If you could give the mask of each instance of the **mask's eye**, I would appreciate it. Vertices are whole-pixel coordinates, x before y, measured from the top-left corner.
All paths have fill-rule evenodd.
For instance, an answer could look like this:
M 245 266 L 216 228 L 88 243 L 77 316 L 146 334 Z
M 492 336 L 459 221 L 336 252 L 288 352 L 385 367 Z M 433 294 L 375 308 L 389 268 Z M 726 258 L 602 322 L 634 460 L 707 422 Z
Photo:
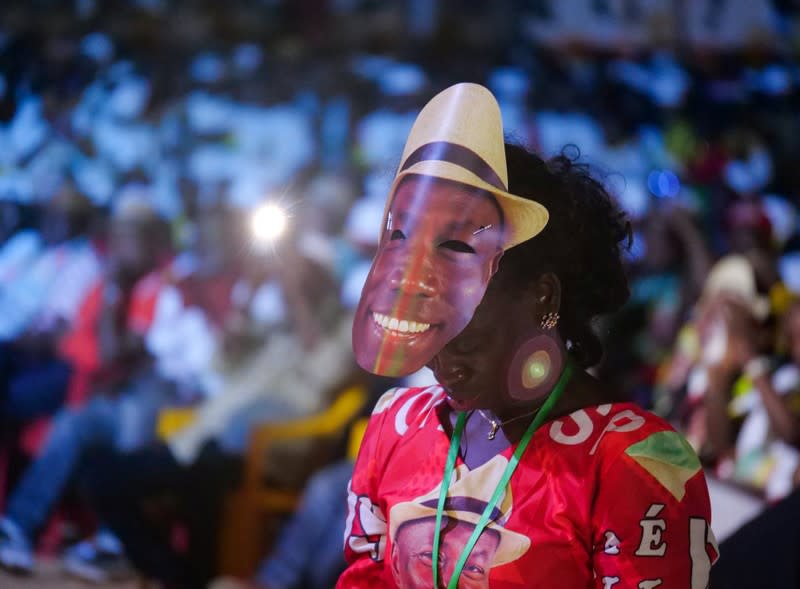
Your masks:
M 474 254 L 475 250 L 468 244 L 462 241 L 458 240 L 447 240 L 449 241 L 442 242 L 439 247 L 460 253 L 467 253 Z
M 390 240 L 405 240 L 406 238 L 405 234 L 400 230 L 396 229 L 391 233 Z

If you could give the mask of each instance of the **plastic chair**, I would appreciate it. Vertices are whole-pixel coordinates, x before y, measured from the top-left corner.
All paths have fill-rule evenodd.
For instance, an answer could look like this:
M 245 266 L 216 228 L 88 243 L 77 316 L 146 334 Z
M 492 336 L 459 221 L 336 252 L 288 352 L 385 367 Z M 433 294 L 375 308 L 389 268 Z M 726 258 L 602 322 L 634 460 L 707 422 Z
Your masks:
M 369 417 L 362 417 L 355 421 L 351 426 L 348 440 L 347 455 L 348 459 L 355 462 L 369 422 Z
M 251 574 L 265 553 L 266 515 L 281 516 L 289 514 L 296 509 L 306 480 L 312 473 L 315 466 L 320 466 L 332 457 L 327 455 L 338 440 L 343 440 L 349 426 L 361 412 L 367 400 L 367 391 L 363 386 L 355 385 L 344 389 L 326 410 L 313 416 L 285 422 L 264 424 L 252 432 L 247 451 L 242 485 L 229 498 L 225 507 L 221 533 L 220 570 L 223 575 L 244 576 Z M 305 466 L 302 478 L 288 488 L 269 480 L 270 461 L 266 459 L 269 452 L 282 444 L 302 445 L 309 442 L 308 460 L 301 458 L 293 459 L 291 466 Z M 278 468 L 289 465 L 278 464 Z

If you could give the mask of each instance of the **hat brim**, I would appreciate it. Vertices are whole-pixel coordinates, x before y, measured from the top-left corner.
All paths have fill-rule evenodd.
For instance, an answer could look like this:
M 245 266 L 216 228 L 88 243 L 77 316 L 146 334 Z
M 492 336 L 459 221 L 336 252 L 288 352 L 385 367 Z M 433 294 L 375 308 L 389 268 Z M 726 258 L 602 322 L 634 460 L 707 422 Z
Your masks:
M 418 162 L 397 174 L 391 188 L 390 195 L 394 194 L 401 180 L 410 175 L 419 175 L 456 182 L 473 188 L 485 191 L 495 196 L 505 218 L 506 233 L 503 247 L 504 251 L 532 238 L 543 230 L 549 219 L 549 214 L 546 208 L 538 202 L 512 194 L 486 182 L 465 168 L 450 162 L 435 160 Z M 384 217 L 384 227 L 391 200 L 391 196 L 387 201 Z
M 745 256 L 732 254 L 724 257 L 716 263 L 709 273 L 703 288 L 698 304 L 702 306 L 720 295 L 726 296 L 738 301 L 742 306 L 749 310 L 756 319 L 764 321 L 771 311 L 771 303 L 769 297 L 757 293 L 755 271 L 752 265 Z
M 507 529 L 490 521 L 486 527 L 498 533 L 500 537 L 500 542 L 492 562 L 492 567 L 499 566 L 517 560 L 529 549 L 531 542 L 527 536 Z M 413 502 L 397 503 L 390 511 L 390 539 L 394 543 L 397 531 L 401 525 L 422 519 L 436 516 L 436 510 Z M 480 520 L 481 514 L 465 511 L 457 511 L 444 509 L 443 514 L 450 518 L 474 525 Z

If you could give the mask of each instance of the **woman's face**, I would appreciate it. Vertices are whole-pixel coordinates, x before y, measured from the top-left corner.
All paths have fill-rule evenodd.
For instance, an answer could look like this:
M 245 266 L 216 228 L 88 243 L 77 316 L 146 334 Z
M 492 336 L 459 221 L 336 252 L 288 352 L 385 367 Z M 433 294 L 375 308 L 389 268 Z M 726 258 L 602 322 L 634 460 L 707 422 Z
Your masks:
M 421 368 L 467 325 L 484 294 L 502 253 L 502 222 L 498 208 L 492 197 L 471 191 L 462 185 L 413 176 L 401 184 L 392 199 L 387 224 L 365 285 L 354 320 L 353 342 L 356 358 L 360 366 L 368 371 L 387 376 L 407 375 Z
M 502 265 L 500 270 L 490 284 L 472 319 L 464 330 L 443 348 L 428 365 L 433 371 L 438 381 L 447 391 L 454 409 L 464 411 L 482 408 L 498 413 L 511 407 L 523 404 L 510 396 L 508 389 L 508 370 L 518 342 L 529 334 L 539 315 L 536 298 L 533 294 L 501 283 Z

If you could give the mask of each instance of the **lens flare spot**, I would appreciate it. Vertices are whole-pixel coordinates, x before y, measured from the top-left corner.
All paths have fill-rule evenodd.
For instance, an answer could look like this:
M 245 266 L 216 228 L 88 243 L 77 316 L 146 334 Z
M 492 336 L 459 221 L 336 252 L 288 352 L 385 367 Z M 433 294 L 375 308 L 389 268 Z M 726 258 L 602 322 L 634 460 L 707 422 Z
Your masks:
M 251 227 L 253 233 L 257 240 L 267 242 L 277 240 L 285 231 L 288 224 L 288 216 L 285 210 L 281 207 L 273 203 L 269 203 L 262 206 L 254 212 L 251 221 Z
M 529 376 L 534 379 L 540 379 L 544 376 L 546 372 L 546 368 L 542 363 L 538 362 L 533 362 L 529 367 Z
M 527 388 L 533 388 L 539 385 L 546 380 L 550 373 L 552 364 L 552 360 L 547 351 L 539 350 L 530 355 L 523 364 L 522 377 L 523 386 Z

